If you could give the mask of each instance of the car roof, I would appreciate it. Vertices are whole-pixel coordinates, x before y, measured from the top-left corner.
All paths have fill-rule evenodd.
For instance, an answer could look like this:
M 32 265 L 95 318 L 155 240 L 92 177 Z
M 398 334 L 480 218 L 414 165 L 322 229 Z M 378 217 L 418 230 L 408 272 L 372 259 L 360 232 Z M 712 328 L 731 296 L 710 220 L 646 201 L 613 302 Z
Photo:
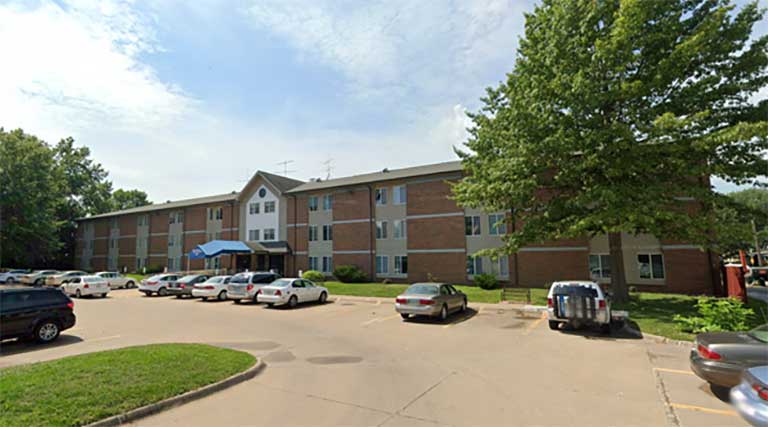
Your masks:
M 0 293 L 11 293 L 27 291 L 40 292 L 51 292 L 53 291 L 58 292 L 62 292 L 58 288 L 46 287 L 35 287 L 20 285 L 6 285 L 0 288 Z
M 83 279 L 94 279 L 101 280 L 102 278 L 98 276 L 94 275 L 84 275 L 80 277 Z
M 446 283 L 438 282 L 417 282 L 412 284 L 409 286 L 421 285 L 438 286 L 442 285 L 446 285 Z

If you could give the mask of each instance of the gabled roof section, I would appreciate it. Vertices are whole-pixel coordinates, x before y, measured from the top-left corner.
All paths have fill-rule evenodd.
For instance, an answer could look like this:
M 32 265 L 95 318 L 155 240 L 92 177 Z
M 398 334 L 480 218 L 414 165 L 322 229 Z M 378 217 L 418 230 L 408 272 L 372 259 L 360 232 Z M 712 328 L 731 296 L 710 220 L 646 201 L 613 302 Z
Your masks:
M 391 170 L 385 169 L 379 172 L 351 176 L 321 181 L 314 181 L 302 184 L 288 191 L 288 193 L 295 193 L 339 187 L 372 183 L 376 182 L 430 175 L 462 171 L 461 161 L 452 161 L 448 162 Z
M 283 194 L 296 187 L 304 183 L 303 181 L 297 180 L 283 176 L 261 171 L 257 171 L 241 190 L 240 195 L 247 196 L 247 190 L 252 187 L 259 177 L 263 179 L 278 191 Z
M 236 200 L 238 196 L 237 191 L 225 194 L 173 201 L 162 203 L 156 203 L 144 206 L 111 212 L 77 219 L 82 220 L 104 218 L 127 214 L 131 214 L 148 212 L 185 207 L 203 204 L 217 203 Z

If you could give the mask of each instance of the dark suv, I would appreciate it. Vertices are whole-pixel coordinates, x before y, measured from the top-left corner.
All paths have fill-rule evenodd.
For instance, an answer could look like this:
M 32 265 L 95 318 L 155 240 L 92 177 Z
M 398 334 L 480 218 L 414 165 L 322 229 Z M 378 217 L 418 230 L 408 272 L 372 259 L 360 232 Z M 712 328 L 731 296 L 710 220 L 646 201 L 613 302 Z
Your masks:
M 0 339 L 19 338 L 33 338 L 40 342 L 46 343 L 54 341 L 59 335 L 61 331 L 71 328 L 75 325 L 76 318 L 73 312 L 74 302 L 60 290 L 56 288 L 43 288 L 15 287 L 0 289 Z

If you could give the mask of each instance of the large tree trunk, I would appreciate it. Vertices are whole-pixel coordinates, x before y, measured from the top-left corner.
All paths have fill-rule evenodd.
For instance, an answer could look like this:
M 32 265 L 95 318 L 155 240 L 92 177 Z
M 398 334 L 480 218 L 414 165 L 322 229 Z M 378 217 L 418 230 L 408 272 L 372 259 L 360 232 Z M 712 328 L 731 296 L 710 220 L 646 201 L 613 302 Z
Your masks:
M 627 286 L 623 258 L 621 232 L 613 232 L 608 234 L 610 256 L 611 262 L 611 288 L 614 302 L 625 302 L 629 300 L 629 294 Z

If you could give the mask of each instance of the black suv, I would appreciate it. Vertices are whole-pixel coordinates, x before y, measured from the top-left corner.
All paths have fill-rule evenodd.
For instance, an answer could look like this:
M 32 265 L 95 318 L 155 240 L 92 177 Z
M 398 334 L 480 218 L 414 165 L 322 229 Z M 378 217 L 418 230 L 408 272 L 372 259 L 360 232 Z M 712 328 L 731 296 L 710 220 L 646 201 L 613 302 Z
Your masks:
M 74 302 L 60 290 L 56 288 L 43 288 L 15 287 L 0 289 L 0 339 L 19 338 L 33 338 L 40 342 L 46 343 L 54 341 L 59 335 L 61 331 L 71 328 L 75 325 L 76 318 L 73 312 Z

